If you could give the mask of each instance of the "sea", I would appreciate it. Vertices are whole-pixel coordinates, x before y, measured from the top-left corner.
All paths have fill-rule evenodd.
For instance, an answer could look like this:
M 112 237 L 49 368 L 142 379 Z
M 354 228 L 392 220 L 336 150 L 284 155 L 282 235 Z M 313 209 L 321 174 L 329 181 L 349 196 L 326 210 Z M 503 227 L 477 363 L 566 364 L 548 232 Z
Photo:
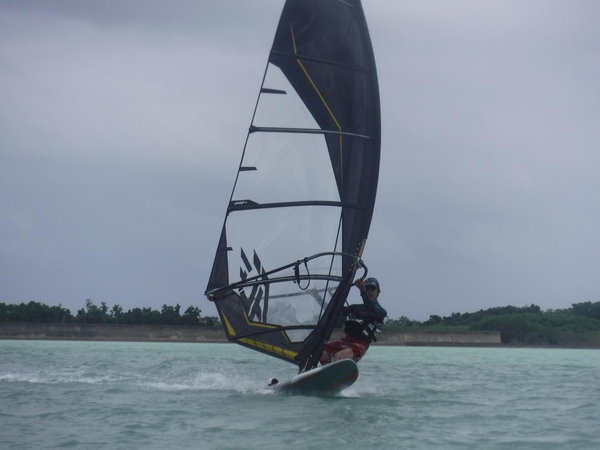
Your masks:
M 275 393 L 265 386 L 272 376 L 284 380 L 296 374 L 295 366 L 232 344 L 156 343 L 0 340 L 0 449 L 372 449 L 600 449 L 600 350 L 576 349 L 415 347 L 372 347 L 359 364 L 360 376 L 355 384 L 336 396 L 288 396 Z

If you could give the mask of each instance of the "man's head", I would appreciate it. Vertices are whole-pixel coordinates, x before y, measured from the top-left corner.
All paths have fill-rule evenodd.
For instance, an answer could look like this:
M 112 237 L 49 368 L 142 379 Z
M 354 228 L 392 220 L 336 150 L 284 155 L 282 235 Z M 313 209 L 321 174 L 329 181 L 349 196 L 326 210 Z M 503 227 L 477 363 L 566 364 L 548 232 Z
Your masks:
M 364 280 L 364 284 L 365 288 L 368 291 L 374 291 L 378 294 L 381 292 L 379 283 L 377 279 L 372 277 L 371 277 Z

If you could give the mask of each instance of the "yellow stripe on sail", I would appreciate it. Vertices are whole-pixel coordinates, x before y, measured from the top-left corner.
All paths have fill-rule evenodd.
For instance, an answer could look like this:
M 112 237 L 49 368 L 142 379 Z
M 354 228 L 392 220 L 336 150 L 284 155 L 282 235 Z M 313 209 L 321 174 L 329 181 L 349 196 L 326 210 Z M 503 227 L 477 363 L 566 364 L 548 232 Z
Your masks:
M 340 132 L 342 131 L 342 127 L 336 117 L 331 108 L 320 91 L 303 63 L 300 59 L 295 59 L 320 99 L 325 108 L 337 127 Z M 340 133 L 339 137 L 340 157 L 340 171 L 341 183 L 343 187 L 343 137 Z M 298 55 L 297 50 L 295 36 L 292 24 L 290 22 L 290 29 L 293 46 L 295 55 Z
M 235 330 L 233 328 L 231 324 L 225 315 L 222 312 L 222 316 L 226 326 L 227 332 L 230 336 L 236 336 Z
M 258 322 L 254 322 L 250 320 L 248 316 L 244 307 L 242 305 L 242 311 L 244 315 L 244 317 L 248 325 L 255 326 L 272 329 L 278 328 L 278 326 L 274 325 L 266 324 Z
M 297 352 L 292 351 L 284 349 L 280 347 L 268 344 L 262 342 L 247 338 L 240 338 L 239 341 L 256 348 L 275 354 L 285 357 L 289 359 L 293 359 L 297 356 Z

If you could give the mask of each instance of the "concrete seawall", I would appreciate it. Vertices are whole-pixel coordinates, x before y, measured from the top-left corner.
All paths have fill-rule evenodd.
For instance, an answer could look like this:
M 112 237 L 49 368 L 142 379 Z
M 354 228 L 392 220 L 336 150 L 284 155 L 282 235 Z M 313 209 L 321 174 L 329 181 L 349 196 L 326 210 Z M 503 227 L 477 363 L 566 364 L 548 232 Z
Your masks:
M 127 325 L 89 324 L 56 324 L 34 323 L 1 323 L 0 328 L 0 339 L 58 340 L 124 341 L 191 342 L 227 342 L 224 333 L 220 328 L 211 329 L 194 326 Z
M 378 337 L 377 345 L 402 345 L 457 346 L 476 346 L 497 345 L 501 345 L 501 335 L 499 331 L 479 332 L 466 332 L 462 333 L 450 332 L 382 332 Z
M 123 341 L 168 342 L 196 342 L 200 343 L 227 342 L 223 331 L 219 328 L 212 329 L 193 326 L 122 325 L 92 324 L 54 324 L 32 323 L 0 323 L 0 339 L 57 340 Z M 378 334 L 378 341 L 373 345 L 391 345 L 474 346 L 501 345 L 500 332 L 444 333 L 440 332 L 423 332 L 419 331 L 411 332 L 388 331 Z M 334 332 L 334 337 L 340 335 Z

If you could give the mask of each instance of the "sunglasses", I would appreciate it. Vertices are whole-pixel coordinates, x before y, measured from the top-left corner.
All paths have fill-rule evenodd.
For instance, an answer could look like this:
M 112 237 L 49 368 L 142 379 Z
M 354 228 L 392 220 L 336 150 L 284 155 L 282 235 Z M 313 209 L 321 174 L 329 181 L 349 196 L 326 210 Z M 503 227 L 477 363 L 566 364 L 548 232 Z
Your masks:
M 370 286 L 365 286 L 365 289 L 368 290 L 377 290 L 377 287 L 376 286 L 368 285 Z

